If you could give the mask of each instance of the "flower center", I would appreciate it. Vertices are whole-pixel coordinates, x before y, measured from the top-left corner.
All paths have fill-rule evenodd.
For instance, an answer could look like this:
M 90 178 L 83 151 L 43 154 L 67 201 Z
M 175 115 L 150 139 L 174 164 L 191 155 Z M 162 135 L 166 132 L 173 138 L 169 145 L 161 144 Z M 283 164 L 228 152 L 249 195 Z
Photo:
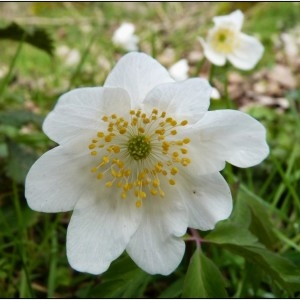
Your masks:
M 188 166 L 191 162 L 187 155 L 188 151 L 187 145 L 190 143 L 190 138 L 176 139 L 177 132 L 177 128 L 188 124 L 188 120 L 184 120 L 179 123 L 164 112 L 160 112 L 155 107 L 149 115 L 140 110 L 130 110 L 126 116 L 120 117 L 115 114 L 108 116 L 103 116 L 102 120 L 106 125 L 106 130 L 98 132 L 89 145 L 90 153 L 95 160 L 95 166 L 91 169 L 91 173 L 95 173 L 98 180 L 103 180 L 106 187 L 111 188 L 115 187 L 121 198 L 125 199 L 128 197 L 136 199 L 136 207 L 140 207 L 143 201 L 151 196 L 157 196 L 164 197 L 165 195 L 163 188 L 167 183 L 172 186 L 176 184 L 175 177 L 181 168 Z
M 211 32 L 209 39 L 213 49 L 214 49 L 218 52 L 220 52 L 226 54 L 231 53 L 237 46 L 237 32 L 233 29 L 229 27 L 221 27 L 223 28 L 218 28 L 215 30 Z
M 134 136 L 128 140 L 128 151 L 131 157 L 135 160 L 139 160 L 147 158 L 150 153 L 151 149 L 150 141 L 143 135 L 136 135 L 138 136 Z

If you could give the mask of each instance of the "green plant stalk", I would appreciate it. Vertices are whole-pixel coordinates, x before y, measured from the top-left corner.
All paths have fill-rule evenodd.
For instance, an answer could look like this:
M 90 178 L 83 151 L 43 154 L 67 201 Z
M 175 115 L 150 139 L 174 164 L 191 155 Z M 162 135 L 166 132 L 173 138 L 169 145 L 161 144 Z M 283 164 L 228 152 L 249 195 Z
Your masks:
M 150 39 L 151 47 L 151 56 L 154 58 L 156 58 L 157 54 L 156 44 L 157 34 L 155 31 L 153 32 L 152 33 L 150 38 L 151 40 Z
M 252 169 L 247 169 L 245 170 L 247 179 L 247 184 L 250 190 L 251 189 L 253 192 L 255 189 L 253 181 L 252 170 Z
M 13 197 L 13 201 L 17 217 L 18 226 L 19 230 L 18 234 L 19 236 L 16 240 L 16 244 L 18 248 L 20 256 L 21 256 L 22 266 L 23 268 L 21 272 L 21 282 L 24 280 L 26 283 L 26 288 L 28 289 L 25 289 L 25 285 L 21 284 L 21 286 L 20 293 L 21 293 L 20 297 L 28 297 L 34 298 L 34 293 L 32 289 L 29 272 L 27 266 L 27 261 L 24 246 L 26 238 L 26 230 L 24 229 L 24 225 L 22 215 L 20 204 L 20 200 L 18 196 L 18 192 L 16 183 L 13 181 L 12 185 Z
M 18 46 L 14 56 L 13 57 L 9 66 L 9 69 L 7 74 L 2 81 L 1 85 L 0 86 L 0 96 L 2 96 L 4 93 L 11 79 L 12 74 L 16 64 L 18 58 L 23 46 L 25 35 L 22 40 L 20 42 Z M 2 98 L 3 97 L 0 97 L 1 100 Z
M 284 171 L 275 157 L 271 155 L 271 158 L 274 163 L 277 170 L 283 180 L 284 184 L 285 184 L 287 189 L 291 195 L 294 200 L 295 205 L 297 206 L 300 211 L 300 202 L 297 194 L 295 190 L 292 186 L 291 183 L 288 178 L 289 178 L 291 167 L 292 169 L 293 164 L 289 164 L 288 170 L 286 172 Z M 281 195 L 281 193 L 278 195 L 277 196 L 272 204 L 274 207 L 277 204 Z M 294 159 L 293 156 L 296 155 L 294 150 L 291 156 L 292 156 L 293 159 L 290 159 L 290 161 L 292 160 L 293 161 Z
M 279 253 L 283 253 L 287 250 L 286 248 L 287 246 L 292 248 L 300 252 L 300 246 L 298 245 L 292 240 L 287 237 L 281 232 L 275 228 L 273 228 L 273 231 L 277 236 L 285 245 L 286 246 L 279 250 Z
M 79 63 L 71 78 L 69 83 L 69 87 L 68 89 L 69 91 L 72 87 L 75 80 L 80 73 L 83 65 L 89 53 L 89 51 L 95 39 L 98 34 L 95 33 L 91 38 L 88 44 L 88 45 L 83 53 L 83 54 Z
M 214 64 L 211 64 L 210 67 L 209 75 L 209 79 L 208 79 L 211 86 L 213 86 L 213 80 L 215 68 Z
M 261 188 L 259 192 L 259 195 L 263 196 L 267 191 L 275 176 L 277 172 L 275 169 L 273 169 L 271 174 L 269 174 L 269 175 L 265 182 Z
M 58 247 L 57 238 L 57 233 L 54 227 L 53 227 L 51 231 L 51 248 L 50 267 L 48 281 L 47 287 L 48 285 L 47 294 L 47 298 L 54 298 L 54 295 L 56 287 L 56 280 L 57 260 Z

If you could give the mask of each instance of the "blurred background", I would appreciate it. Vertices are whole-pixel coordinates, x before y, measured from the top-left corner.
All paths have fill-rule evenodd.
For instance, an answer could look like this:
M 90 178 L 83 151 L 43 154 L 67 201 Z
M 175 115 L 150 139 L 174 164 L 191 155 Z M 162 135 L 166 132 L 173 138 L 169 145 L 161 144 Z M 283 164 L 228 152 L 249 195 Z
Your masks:
M 116 31 L 124 22 L 133 24 L 137 50 L 145 52 L 154 57 L 169 70 L 179 60 L 184 60 L 184 67 L 175 69 L 173 78 L 202 77 L 208 78 L 216 89 L 210 109 L 233 108 L 247 112 L 264 124 L 267 129 L 271 155 L 263 164 L 247 170 L 225 169 L 223 173 L 229 181 L 235 201 L 240 198 L 240 182 L 245 185 L 243 196 L 259 203 L 265 221 L 260 221 L 253 230 L 259 235 L 269 249 L 286 257 L 300 267 L 300 217 L 299 185 L 300 177 L 300 117 L 300 3 L 288 2 L 234 2 L 208 3 L 204 2 L 140 3 L 27 2 L 23 3 L 0 2 L 0 229 L 0 296 L 5 298 L 18 297 L 175 297 L 181 296 L 183 279 L 194 246 L 187 245 L 187 253 L 178 270 L 168 277 L 148 275 L 140 270 L 125 256 L 118 261 L 101 277 L 78 273 L 70 268 L 65 255 L 66 228 L 71 214 L 41 214 L 29 210 L 24 195 L 24 181 L 29 168 L 40 155 L 56 145 L 43 134 L 41 127 L 44 117 L 53 107 L 61 94 L 74 88 L 86 86 L 101 86 L 118 59 L 128 51 L 125 46 L 112 39 Z M 252 71 L 241 71 L 228 64 L 224 67 L 216 67 L 212 78 L 212 65 L 204 58 L 202 48 L 196 37 L 206 37 L 214 16 L 230 13 L 238 8 L 246 15 L 242 31 L 259 39 L 265 47 L 264 56 Z M 264 275 L 258 275 L 256 280 L 243 276 L 245 269 L 250 270 L 243 258 L 212 249 L 209 253 L 224 275 L 229 297 L 284 297 L 290 295 L 279 289 L 274 289 Z

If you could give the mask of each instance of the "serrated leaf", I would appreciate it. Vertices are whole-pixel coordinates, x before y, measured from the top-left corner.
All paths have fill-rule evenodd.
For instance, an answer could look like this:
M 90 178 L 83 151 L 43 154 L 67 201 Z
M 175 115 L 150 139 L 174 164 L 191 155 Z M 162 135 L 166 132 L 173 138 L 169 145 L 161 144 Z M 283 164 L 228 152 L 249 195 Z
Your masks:
M 252 218 L 251 212 L 249 207 L 245 202 L 238 198 L 236 202 L 235 203 L 233 211 L 230 217 L 230 221 L 233 223 L 234 223 L 240 227 L 247 228 L 249 228 L 250 224 L 251 224 Z
M 252 215 L 252 220 L 250 228 L 251 232 L 252 232 L 258 237 L 259 241 L 271 249 L 274 244 L 276 243 L 277 239 L 275 234 L 272 229 L 273 225 L 270 219 L 270 215 L 267 212 L 271 210 L 265 205 L 269 205 L 265 202 L 259 201 L 257 196 L 244 188 L 239 191 L 238 199 L 250 208 Z
M 8 39 L 19 42 L 23 41 L 37 48 L 46 52 L 51 56 L 53 56 L 53 49 L 54 51 L 53 41 L 47 32 L 43 29 L 37 27 L 33 27 L 30 29 L 24 29 L 19 25 L 14 22 L 4 28 L 0 28 L 0 39 Z
M 218 244 L 230 244 L 243 246 L 255 244 L 258 240 L 249 230 L 227 220 L 226 221 L 220 222 L 216 225 L 215 229 L 212 231 L 207 235 L 206 234 L 205 240 Z
M 281 286 L 291 292 L 300 289 L 300 272 L 292 262 L 287 259 L 280 256 L 265 248 L 265 246 L 257 242 L 256 237 L 249 231 L 247 229 L 238 227 L 237 225 L 226 222 L 219 222 L 215 230 L 208 234 L 205 238 L 205 240 L 222 246 L 231 251 L 243 257 L 248 261 L 255 264 L 263 269 L 272 279 L 277 281 Z
M 260 245 L 246 246 L 240 246 L 228 245 L 228 249 L 242 256 L 249 261 L 261 267 L 272 279 L 277 281 L 281 286 L 289 292 L 292 293 L 300 290 L 300 271 L 292 262 L 285 258 L 268 250 Z
M 228 297 L 225 287 L 224 281 L 222 276 L 220 272 L 213 262 L 208 258 L 198 249 L 197 249 L 193 255 L 190 262 L 184 282 L 182 298 L 224 298 Z

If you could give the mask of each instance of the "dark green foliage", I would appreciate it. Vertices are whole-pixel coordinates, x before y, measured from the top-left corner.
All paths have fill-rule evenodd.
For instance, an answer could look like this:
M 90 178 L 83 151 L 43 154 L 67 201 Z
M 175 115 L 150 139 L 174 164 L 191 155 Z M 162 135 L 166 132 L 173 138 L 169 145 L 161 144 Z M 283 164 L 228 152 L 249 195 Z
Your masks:
M 213 262 L 207 257 L 198 249 L 197 249 L 191 258 L 190 264 L 186 274 L 184 284 L 182 297 L 187 298 L 227 298 L 228 296 L 225 289 L 225 283 L 219 270 Z
M 19 25 L 14 22 L 4 28 L 0 28 L 0 39 L 9 39 L 18 42 L 24 42 L 29 44 L 39 49 L 44 51 L 51 56 L 53 56 L 54 47 L 53 45 L 53 41 L 48 33 L 43 29 L 37 27 L 33 27 L 25 29 Z
M 150 275 L 138 268 L 125 252 L 113 262 L 107 272 L 98 276 L 76 272 L 69 265 L 66 255 L 66 241 L 67 227 L 72 213 L 47 214 L 35 212 L 28 207 L 24 194 L 24 181 L 29 168 L 39 156 L 55 145 L 42 131 L 43 119 L 55 104 L 59 96 L 70 89 L 85 86 L 100 86 L 116 62 L 126 51 L 113 46 L 111 39 L 114 30 L 124 21 L 136 23 L 136 33 L 140 38 L 140 50 L 153 55 L 167 68 L 179 58 L 188 58 L 191 76 L 209 76 L 210 64 L 204 59 L 197 61 L 190 58 L 203 50 L 196 37 L 200 35 L 204 37 L 212 24 L 212 17 L 218 14 L 225 14 L 240 8 L 245 14 L 244 32 L 261 39 L 265 47 L 264 56 L 254 70 L 242 72 L 229 65 L 214 68 L 213 79 L 222 94 L 222 99 L 211 101 L 210 109 L 239 108 L 226 94 L 227 75 L 232 72 L 242 73 L 246 81 L 263 69 L 267 71 L 283 56 L 280 64 L 286 64 L 286 59 L 280 49 L 274 46 L 274 39 L 280 40 L 281 33 L 299 25 L 299 3 L 179 3 L 69 3 L 26 3 L 24 11 L 18 5 L 15 22 L 8 25 L 1 21 L 0 38 L 1 47 L 0 74 L 0 297 L 5 298 L 175 298 L 183 297 L 224 298 L 300 298 L 300 193 L 300 92 L 299 87 L 288 91 L 285 96 L 289 101 L 290 106 L 279 113 L 276 108 L 262 105 L 251 106 L 247 112 L 264 124 L 267 130 L 267 137 L 271 152 L 269 157 L 259 165 L 245 170 L 227 165 L 222 173 L 231 186 L 234 209 L 229 219 L 218 223 L 215 229 L 209 232 L 198 232 L 201 237 L 200 249 L 186 234 L 186 251 L 182 261 L 176 270 L 168 276 Z M 81 53 L 80 61 L 73 65 L 66 65 L 66 57 L 54 56 L 54 38 L 56 47 L 63 46 Z M 285 65 L 292 69 L 300 83 L 296 65 Z M 4 13 L 6 4 L 0 4 L 0 18 Z

